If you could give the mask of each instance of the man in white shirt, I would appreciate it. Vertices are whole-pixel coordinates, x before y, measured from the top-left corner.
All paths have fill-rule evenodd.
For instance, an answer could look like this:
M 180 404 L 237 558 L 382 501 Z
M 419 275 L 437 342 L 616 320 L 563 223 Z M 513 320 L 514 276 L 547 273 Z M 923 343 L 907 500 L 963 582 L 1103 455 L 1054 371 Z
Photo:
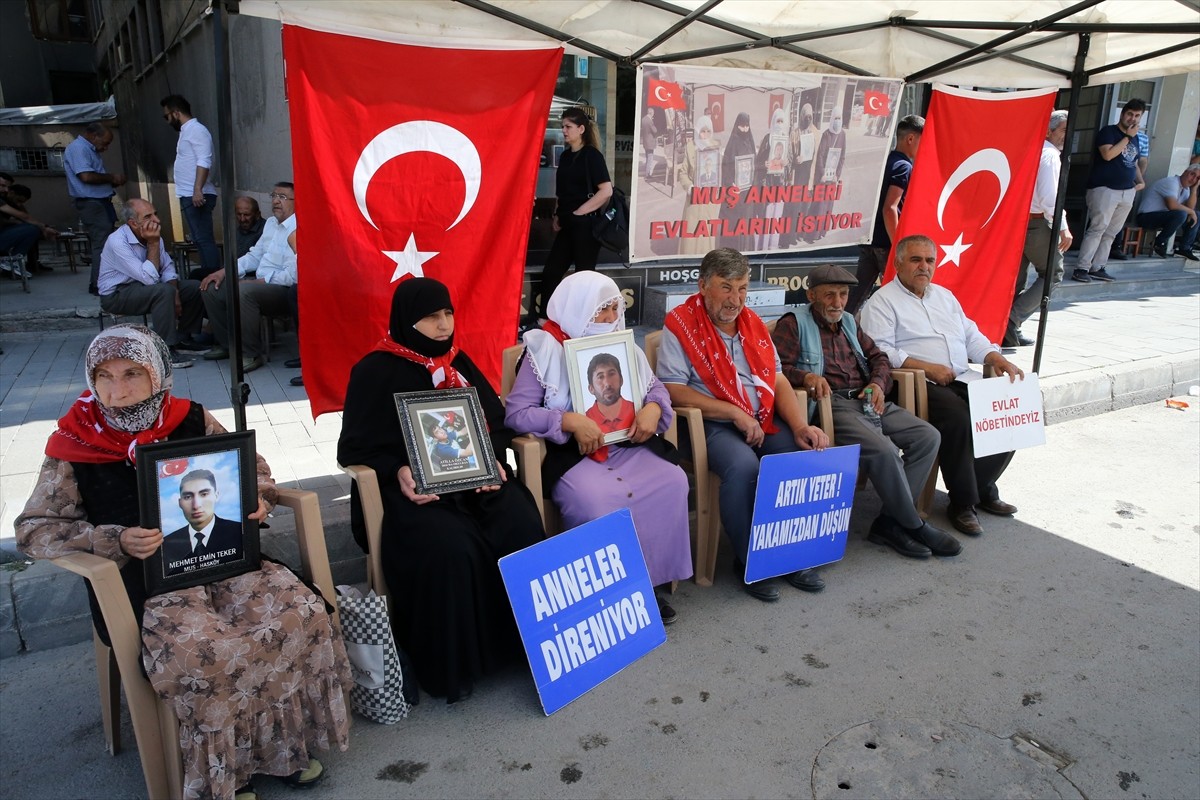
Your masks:
M 213 139 L 208 129 L 192 116 L 189 102 L 180 95 L 169 95 L 161 101 L 164 119 L 179 133 L 174 170 L 174 180 L 182 214 L 187 224 L 192 240 L 198 248 L 201 267 L 194 272 L 194 278 L 201 279 L 220 268 L 220 254 L 215 241 L 212 217 L 217 197 L 210 175 L 213 162 Z
M 296 229 L 294 185 L 289 181 L 275 184 L 271 196 L 273 217 L 266 221 L 261 238 L 237 263 L 240 304 L 240 322 L 243 351 L 243 372 L 250 372 L 264 365 L 261 320 L 263 313 L 274 317 L 294 314 L 297 266 L 293 235 Z M 205 308 L 213 334 L 220 346 L 203 356 L 208 360 L 229 358 L 228 286 L 225 271 L 222 267 L 199 283 Z M 248 273 L 255 273 L 255 279 L 242 280 Z
M 204 349 L 179 333 L 191 334 L 199 331 L 202 308 L 198 281 L 179 279 L 167 248 L 162 241 L 162 228 L 154 207 L 142 199 L 131 199 L 124 205 L 123 214 L 125 223 L 109 236 L 102 251 L 98 281 L 101 310 L 116 315 L 149 315 L 153 328 L 169 346 L 174 368 L 191 366 L 191 361 L 176 351 Z
M 1016 290 L 1005 335 L 1002 344 L 1006 347 L 1026 346 L 1035 343 L 1020 333 L 1020 326 L 1039 308 L 1046 281 L 1048 253 L 1051 241 L 1053 214 L 1056 201 L 1061 170 L 1061 152 L 1065 142 L 1068 111 L 1056 110 L 1051 115 L 1039 162 L 1022 259 L 1017 278 Z M 1073 241 L 1067 224 L 1064 208 L 1060 221 L 1058 241 L 1050 266 L 1051 293 L 1061 284 L 1064 270 L 1063 256 Z M 1030 264 L 1039 275 L 1032 285 L 1025 289 Z
M 897 277 L 870 297 L 860 313 L 860 326 L 888 356 L 892 367 L 923 369 L 928 381 L 929 421 L 941 434 L 939 457 L 943 478 L 949 493 L 948 517 L 956 529 L 971 536 L 983 533 L 975 509 L 1002 516 L 1011 516 L 1018 509 L 1000 499 L 996 483 L 1012 458 L 1011 452 L 974 459 L 967 383 L 983 376 L 969 369 L 968 362 L 981 363 L 1014 380 L 1024 372 L 1003 357 L 998 348 L 986 339 L 949 290 L 931 283 L 937 264 L 936 246 L 929 237 L 916 235 L 906 237 L 897 244 L 895 262 Z

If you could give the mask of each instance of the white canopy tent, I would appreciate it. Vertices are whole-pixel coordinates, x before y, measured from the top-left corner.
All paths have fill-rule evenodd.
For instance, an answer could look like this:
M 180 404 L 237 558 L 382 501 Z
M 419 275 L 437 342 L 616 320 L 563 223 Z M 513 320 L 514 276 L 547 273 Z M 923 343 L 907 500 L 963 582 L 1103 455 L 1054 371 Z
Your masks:
M 1200 0 L 703 0 L 210 0 L 216 31 L 219 130 L 225 135 L 232 130 L 226 13 L 239 13 L 336 33 L 399 41 L 434 38 L 460 45 L 499 47 L 556 41 L 570 54 L 600 56 L 625 67 L 649 63 L 677 63 L 783 71 L 837 73 L 1000 89 L 1054 87 L 1071 89 L 1069 109 L 1074 112 L 1082 86 L 1137 80 L 1200 70 Z M 232 397 L 237 430 L 245 430 L 245 403 L 250 391 L 242 376 L 237 300 L 231 303 Z M 227 237 L 234 229 L 232 179 L 221 187 Z M 235 175 L 230 135 L 219 136 L 222 174 Z M 1042 313 L 1033 370 L 1040 364 L 1048 314 Z M 1063 169 L 1055 218 L 1060 220 L 1067 172 Z M 1076 115 L 1072 112 L 1067 128 L 1070 139 Z M 1041 308 L 1049 308 L 1048 283 Z
M 1200 0 L 852 0 L 415 0 L 240 0 L 240 13 L 331 31 L 361 35 L 368 30 L 374 38 L 440 37 L 481 42 L 557 40 L 571 53 L 602 56 L 620 64 L 687 62 L 693 64 L 775 70 L 836 72 L 919 81 L 933 79 L 957 85 L 1003 88 L 1069 87 L 1083 36 L 1088 39 L 1079 84 L 1111 83 L 1200 70 Z

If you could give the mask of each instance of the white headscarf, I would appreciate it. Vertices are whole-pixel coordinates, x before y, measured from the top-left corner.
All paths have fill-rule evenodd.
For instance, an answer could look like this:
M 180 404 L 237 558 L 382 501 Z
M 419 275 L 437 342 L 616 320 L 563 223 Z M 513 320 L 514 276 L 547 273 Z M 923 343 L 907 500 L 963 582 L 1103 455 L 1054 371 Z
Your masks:
M 547 306 L 547 317 L 557 324 L 569 338 L 573 339 L 624 330 L 625 300 L 613 279 L 594 271 L 574 272 L 564 278 L 552 295 Z M 533 329 L 523 335 L 527 356 L 530 360 L 538 381 L 545 391 L 544 407 L 562 411 L 571 411 L 570 387 L 563 347 L 554 336 L 540 329 Z M 639 347 L 637 351 L 639 376 L 644 390 L 649 390 L 653 376 L 645 356 Z M 616 321 L 610 323 L 598 323 L 593 320 L 605 306 L 613 302 L 617 303 Z

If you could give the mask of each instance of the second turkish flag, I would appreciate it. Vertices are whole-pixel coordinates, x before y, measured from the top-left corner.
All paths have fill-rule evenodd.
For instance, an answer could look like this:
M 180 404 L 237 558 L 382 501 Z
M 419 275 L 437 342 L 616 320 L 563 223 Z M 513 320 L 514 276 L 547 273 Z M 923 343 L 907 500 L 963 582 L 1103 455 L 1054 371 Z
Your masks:
M 283 30 L 295 173 L 301 342 L 305 384 L 314 415 L 341 409 L 350 368 L 387 333 L 391 298 L 397 281 L 421 274 L 446 283 L 457 308 L 456 342 L 498 384 L 501 350 L 514 341 L 538 163 L 562 49 L 471 50 L 378 41 L 285 25 Z
M 894 242 L 916 233 L 931 237 L 937 246 L 938 265 L 933 282 L 952 290 L 966 314 L 992 342 L 999 342 L 1010 310 L 1029 217 L 1030 200 L 1036 178 L 1040 153 L 1056 91 L 1051 89 L 998 93 L 973 92 L 939 85 L 934 90 Z M 895 275 L 890 259 L 887 280 Z

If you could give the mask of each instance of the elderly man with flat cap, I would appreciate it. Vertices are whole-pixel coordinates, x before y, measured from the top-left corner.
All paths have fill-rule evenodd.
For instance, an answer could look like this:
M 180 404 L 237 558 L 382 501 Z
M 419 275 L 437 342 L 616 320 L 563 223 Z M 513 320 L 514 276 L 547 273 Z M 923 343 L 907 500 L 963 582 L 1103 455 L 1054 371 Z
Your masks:
M 815 268 L 808 277 L 808 309 L 782 316 L 772 335 L 783 366 L 783 374 L 793 386 L 805 389 L 811 399 L 831 397 L 835 446 L 860 444 L 860 464 L 882 501 L 882 511 L 871 526 L 868 540 L 893 548 L 899 554 L 914 558 L 957 555 L 962 547 L 955 538 L 921 519 L 913 502 L 927 481 L 939 448 L 940 435 L 934 427 L 885 399 L 892 385 L 890 360 L 846 311 L 850 287 L 857 285 L 857 277 L 835 264 Z M 810 416 L 816 404 L 810 401 Z

